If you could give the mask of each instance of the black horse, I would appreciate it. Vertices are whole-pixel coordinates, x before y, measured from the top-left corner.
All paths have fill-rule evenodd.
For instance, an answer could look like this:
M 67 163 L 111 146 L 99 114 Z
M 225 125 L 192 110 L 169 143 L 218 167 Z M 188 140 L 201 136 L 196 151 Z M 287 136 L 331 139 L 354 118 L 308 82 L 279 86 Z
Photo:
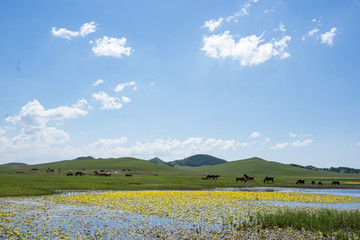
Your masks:
M 245 177 L 247 181 L 255 181 L 254 177 L 253 176 L 249 176 L 245 174 L 244 173 L 244 177 Z
M 274 177 L 270 177 L 266 176 L 263 182 L 266 183 L 266 182 L 269 183 L 269 182 L 274 183 Z
M 78 176 L 86 175 L 80 171 L 77 171 L 75 174 L 75 176 L 77 176 L 80 175 Z
M 243 177 L 237 177 L 236 180 L 236 182 L 241 181 L 243 182 L 247 182 L 247 179 Z

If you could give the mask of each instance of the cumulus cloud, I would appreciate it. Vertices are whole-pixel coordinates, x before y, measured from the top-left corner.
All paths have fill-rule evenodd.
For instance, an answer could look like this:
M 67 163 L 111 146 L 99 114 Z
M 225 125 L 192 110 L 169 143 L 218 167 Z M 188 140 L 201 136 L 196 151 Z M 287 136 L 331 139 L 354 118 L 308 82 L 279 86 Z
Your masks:
M 203 152 L 209 153 L 214 150 L 227 151 L 230 149 L 234 149 L 236 144 L 234 140 L 224 140 L 211 138 L 207 139 L 191 137 L 183 141 L 176 139 L 157 139 L 151 142 L 142 142 L 138 141 L 134 144 L 126 147 L 127 140 L 126 136 L 121 138 L 111 139 L 102 139 L 90 144 L 86 148 L 87 152 L 93 155 L 97 155 L 109 157 L 120 156 L 138 156 L 143 158 L 157 156 L 168 158 L 167 157 L 171 156 L 171 158 L 182 157 Z
M 102 91 L 101 92 L 92 94 L 93 98 L 98 101 L 101 102 L 102 106 L 100 109 L 102 110 L 109 109 L 119 109 L 123 106 L 122 105 L 119 98 L 115 97 L 111 97 L 106 93 Z
M 275 146 L 271 147 L 269 148 L 273 150 L 283 149 L 287 147 L 289 143 L 287 142 L 283 142 L 285 143 L 277 143 Z
M 206 27 L 208 28 L 210 32 L 214 32 L 213 31 L 220 26 L 223 21 L 223 18 L 222 17 L 217 20 L 213 19 L 205 22 L 204 26 L 202 27 Z
M 248 137 L 252 138 L 256 138 L 260 136 L 261 134 L 255 131 L 256 132 L 254 132 Z
M 225 31 L 223 34 L 207 36 L 203 36 L 203 47 L 200 49 L 209 57 L 219 59 L 231 58 L 234 60 L 238 60 L 242 66 L 248 66 L 257 65 L 266 61 L 270 59 L 275 56 L 280 56 L 281 59 L 286 58 L 291 55 L 286 51 L 287 46 L 288 48 L 287 42 L 291 40 L 291 36 L 285 36 L 277 41 L 273 39 L 270 42 L 264 43 L 263 34 L 258 37 L 254 35 L 243 37 L 236 42 L 232 36 L 229 31 Z
M 97 79 L 97 81 L 93 83 L 93 86 L 96 86 L 104 82 L 102 79 Z
M 333 27 L 330 31 L 323 34 L 321 34 L 321 43 L 323 44 L 327 44 L 328 46 L 332 46 L 333 44 L 334 36 L 335 38 L 336 34 L 337 28 Z
M 59 106 L 61 107 L 46 110 L 38 101 L 34 99 L 34 100 L 30 102 L 23 106 L 19 114 L 19 115 L 7 117 L 5 120 L 14 124 L 14 125 L 18 123 L 24 126 L 29 127 L 38 127 L 43 125 L 51 121 L 59 121 L 67 119 L 75 118 L 81 116 L 85 116 L 88 112 L 78 107 Z
M 64 38 L 70 40 L 74 37 L 78 37 L 80 36 L 85 37 L 90 33 L 95 32 L 97 28 L 97 24 L 93 21 L 89 23 L 86 23 L 81 26 L 79 31 L 72 31 L 65 28 L 61 28 L 53 27 L 52 28 L 51 32 L 53 36 L 58 37 Z
M 82 109 L 87 103 L 85 99 L 81 99 L 77 103 L 70 107 L 68 106 L 62 106 L 50 109 L 46 109 L 36 100 L 31 101 L 21 108 L 19 115 L 10 116 L 5 119 L 7 122 L 20 127 L 20 133 L 11 138 L 1 137 L 0 141 L 3 148 L 0 148 L 2 155 L 8 153 L 10 157 L 13 156 L 21 157 L 38 156 L 47 151 L 46 149 L 52 149 L 53 145 L 62 144 L 70 140 L 69 134 L 63 130 L 62 130 L 50 125 L 54 122 L 58 122 L 87 115 L 87 111 Z
M 134 81 L 129 81 L 131 82 L 122 83 L 118 84 L 115 88 L 114 90 L 115 92 L 119 92 L 123 91 L 125 87 L 129 86 L 133 86 L 133 91 L 136 91 L 136 82 Z
M 314 141 L 310 139 L 308 139 L 302 142 L 300 141 L 293 142 L 292 145 L 293 146 L 298 147 L 302 147 L 310 144 Z
M 115 38 L 104 36 L 101 40 L 101 38 L 96 40 L 96 47 L 95 45 L 92 49 L 96 56 L 108 56 L 118 58 L 122 58 L 124 55 L 129 56 L 131 55 L 132 51 L 131 47 L 125 47 L 126 42 L 126 38 Z

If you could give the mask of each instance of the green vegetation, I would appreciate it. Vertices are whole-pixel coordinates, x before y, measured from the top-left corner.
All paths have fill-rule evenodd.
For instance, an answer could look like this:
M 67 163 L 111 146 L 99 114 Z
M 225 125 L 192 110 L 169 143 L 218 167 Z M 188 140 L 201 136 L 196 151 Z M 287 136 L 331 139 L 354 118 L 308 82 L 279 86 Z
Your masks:
M 13 163 L 0 166 L 0 196 L 31 195 L 49 194 L 57 190 L 198 190 L 220 188 L 256 187 L 263 186 L 275 186 L 320 187 L 319 185 L 312 185 L 311 181 L 322 181 L 324 188 L 331 187 L 331 181 L 336 180 L 341 182 L 340 188 L 360 188 L 360 176 L 356 174 L 347 174 L 324 171 L 314 171 L 279 163 L 267 161 L 259 158 L 255 158 L 199 167 L 182 166 L 172 167 L 162 163 L 157 159 L 158 163 L 134 158 L 96 159 L 89 156 L 76 159 L 43 164 L 31 165 Z M 255 182 L 236 182 L 235 178 L 243 175 L 245 173 L 255 177 Z M 101 169 L 113 171 L 110 177 L 100 176 L 94 176 L 94 172 Z M 263 184 L 264 176 L 275 176 L 275 183 Z M 211 179 L 205 180 L 201 179 L 209 174 L 217 174 L 221 177 L 216 180 Z M 78 171 L 84 172 L 85 176 L 66 176 L 70 169 L 74 174 Z M 298 178 L 305 178 L 305 185 L 295 185 Z M 208 155 L 196 155 L 196 157 L 203 157 Z M 124 176 L 131 173 L 131 177 Z M 47 171 L 52 168 L 54 172 Z
M 347 239 L 352 235 L 360 235 L 360 210 L 352 210 L 344 211 L 333 209 L 318 209 L 314 210 L 310 209 L 287 209 L 283 210 L 278 210 L 274 213 L 262 212 L 258 212 L 253 216 L 249 216 L 250 221 L 239 225 L 243 227 L 252 226 L 259 226 L 263 228 L 287 228 L 289 227 L 293 229 L 311 231 L 320 232 L 326 236 L 330 236 L 334 234 L 337 238 L 335 239 L 343 239 L 341 238 Z

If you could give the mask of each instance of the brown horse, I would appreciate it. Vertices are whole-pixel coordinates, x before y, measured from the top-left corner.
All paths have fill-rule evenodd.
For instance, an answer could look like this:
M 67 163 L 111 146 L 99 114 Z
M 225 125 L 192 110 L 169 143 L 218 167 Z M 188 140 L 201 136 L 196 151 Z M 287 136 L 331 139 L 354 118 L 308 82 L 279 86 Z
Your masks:
M 305 184 L 305 180 L 304 179 L 300 179 L 295 183 L 298 184 Z
M 266 183 L 266 182 L 269 183 L 269 182 L 274 183 L 274 177 L 270 177 L 266 176 L 263 182 Z
M 248 180 L 243 177 L 237 177 L 236 180 L 236 182 L 240 181 L 244 182 L 248 182 L 246 181 Z
M 331 185 L 340 185 L 340 182 L 338 181 L 333 181 Z

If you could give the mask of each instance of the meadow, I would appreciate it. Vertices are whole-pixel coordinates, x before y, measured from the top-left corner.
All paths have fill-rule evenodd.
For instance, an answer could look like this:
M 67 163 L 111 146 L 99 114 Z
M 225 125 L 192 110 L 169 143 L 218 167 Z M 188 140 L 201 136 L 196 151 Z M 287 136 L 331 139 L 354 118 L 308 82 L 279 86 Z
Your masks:
M 283 187 L 321 189 L 360 189 L 360 178 L 355 174 L 339 174 L 306 170 L 257 159 L 236 164 L 232 162 L 213 166 L 205 166 L 196 168 L 180 169 L 131 158 L 97 160 L 99 159 L 63 161 L 32 166 L 15 164 L 0 167 L 0 239 L 245 239 L 359 239 L 360 212 L 358 208 L 345 210 L 333 209 L 332 204 L 343 204 L 360 203 L 360 197 L 323 194 L 280 192 L 240 192 L 235 189 L 261 187 Z M 95 176 L 94 172 L 102 168 L 115 169 L 110 176 Z M 236 182 L 236 177 L 242 176 L 245 172 L 255 177 L 255 181 Z M 275 183 L 264 183 L 262 179 L 270 173 L 275 173 Z M 201 179 L 209 174 L 220 174 L 218 179 Z M 66 176 L 70 170 L 74 173 L 82 170 L 83 176 Z M 297 186 L 296 181 L 300 178 L 305 178 L 305 184 Z M 307 205 L 311 203 L 325 205 L 325 208 Z M 339 181 L 341 185 L 331 186 L 333 180 Z M 301 203 L 298 207 L 289 203 Z M 321 181 L 322 185 L 310 183 Z M 37 171 L 30 169 L 37 167 Z M 47 171 L 54 168 L 54 172 Z

